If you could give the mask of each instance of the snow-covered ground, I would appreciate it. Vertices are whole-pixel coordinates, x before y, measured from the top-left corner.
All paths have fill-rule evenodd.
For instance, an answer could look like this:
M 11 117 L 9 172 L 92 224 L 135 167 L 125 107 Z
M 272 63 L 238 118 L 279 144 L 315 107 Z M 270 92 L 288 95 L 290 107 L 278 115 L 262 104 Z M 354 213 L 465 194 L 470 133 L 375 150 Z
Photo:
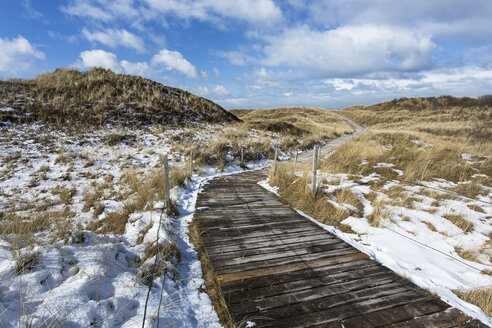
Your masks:
M 432 194 L 426 193 L 423 187 L 401 184 L 397 181 L 386 182 L 375 195 L 370 186 L 363 182 L 378 181 L 380 176 L 374 173 L 368 176 L 320 173 L 320 181 L 328 181 L 320 185 L 327 195 L 333 195 L 335 190 L 347 188 L 355 194 L 362 206 L 362 210 L 357 215 L 352 215 L 341 222 L 350 226 L 355 234 L 344 233 L 335 227 L 324 225 L 301 213 L 308 218 L 370 256 L 403 277 L 439 296 L 445 301 L 487 324 L 492 326 L 492 319 L 479 308 L 459 298 L 452 290 L 467 290 L 484 287 L 490 288 L 492 284 L 492 249 L 491 245 L 492 227 L 492 188 L 482 187 L 488 190 L 488 196 L 482 196 L 478 200 L 456 197 L 438 197 L 444 194 L 433 190 Z M 376 205 L 379 211 L 384 211 L 383 218 L 377 226 L 371 225 L 368 217 L 374 213 Z M 401 187 L 400 199 L 392 199 L 383 192 L 393 186 Z M 456 187 L 452 182 L 441 181 L 430 184 L 432 188 Z M 458 218 L 469 225 L 466 232 L 451 221 L 449 217 Z M 470 261 L 461 257 L 457 250 L 471 254 L 476 261 Z M 276 193 L 278 188 L 270 186 L 267 179 L 259 184 Z M 354 209 L 354 214 L 357 210 L 352 204 L 341 204 L 346 208 Z M 379 163 L 378 167 L 394 167 L 390 164 Z M 334 200 L 329 201 L 336 206 L 341 206 Z M 303 172 L 295 172 L 300 176 Z
M 1 131 L 0 150 L 2 164 L 0 177 L 0 327 L 30 326 L 37 327 L 141 327 L 149 282 L 149 274 L 156 257 L 146 253 L 155 245 L 157 234 L 164 253 L 169 245 L 175 245 L 159 261 L 163 274 L 155 278 L 148 300 L 146 327 L 155 327 L 158 319 L 160 327 L 220 327 L 219 321 L 204 287 L 200 262 L 188 236 L 188 225 L 193 217 L 197 195 L 202 185 L 215 176 L 244 171 L 233 164 L 220 173 L 210 167 L 201 168 L 184 187 L 173 187 L 171 197 L 180 212 L 180 217 L 161 216 L 162 200 L 131 213 L 122 233 L 97 233 L 86 228 L 89 223 L 103 220 L 113 213 L 121 212 L 135 196 L 124 181 L 129 175 L 143 181 L 147 175 L 162 168 L 161 154 L 169 153 L 171 167 L 183 167 L 187 164 L 178 151 L 171 151 L 176 142 L 171 138 L 184 132 L 176 129 L 161 132 L 123 131 L 95 131 L 89 135 L 72 136 L 34 125 L 30 126 L 11 126 L 6 130 Z M 192 138 L 202 143 L 215 138 L 214 129 L 205 129 Z M 110 146 L 107 141 L 112 134 L 135 135 Z M 248 166 L 252 169 L 266 165 L 266 161 Z M 96 193 L 98 198 L 91 204 L 89 196 Z

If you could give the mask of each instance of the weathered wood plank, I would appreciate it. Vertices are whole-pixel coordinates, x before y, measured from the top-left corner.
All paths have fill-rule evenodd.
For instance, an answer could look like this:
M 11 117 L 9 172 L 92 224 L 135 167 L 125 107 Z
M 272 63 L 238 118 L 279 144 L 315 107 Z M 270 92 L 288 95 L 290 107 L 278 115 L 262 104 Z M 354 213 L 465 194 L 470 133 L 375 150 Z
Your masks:
M 217 280 L 219 284 L 224 284 L 249 279 L 290 272 L 331 265 L 341 263 L 349 262 L 364 259 L 368 259 L 368 256 L 360 252 L 358 253 L 350 254 L 310 261 L 298 262 L 271 267 L 262 268 L 251 270 L 225 274 L 217 275 Z
M 218 255 L 210 255 L 212 262 L 216 263 L 218 267 L 246 264 L 246 263 L 262 261 L 267 261 L 275 259 L 292 258 L 290 257 L 301 256 L 304 260 L 305 256 L 324 253 L 335 254 L 340 250 L 350 250 L 354 252 L 359 252 L 349 245 L 341 241 L 334 243 L 327 243 L 323 245 L 314 245 L 295 248 L 288 246 L 275 250 L 271 250 L 265 249 L 263 252 L 253 251 L 248 254 L 247 252 L 243 252 L 242 256 Z
M 223 252 L 209 253 L 209 256 L 214 258 L 216 260 L 220 260 L 236 258 L 243 258 L 258 255 L 263 255 L 273 253 L 297 250 L 305 250 L 308 252 L 317 252 L 323 250 L 327 250 L 334 245 L 339 245 L 345 247 L 350 247 L 345 243 L 336 239 L 328 239 L 324 240 L 308 240 L 303 242 L 299 242 L 287 244 L 282 242 L 280 242 L 275 245 L 271 243 L 269 247 L 258 247 L 250 249 L 241 249 L 236 251 L 232 251 L 228 248 L 225 248 Z
M 217 247 L 219 250 L 222 246 L 231 244 L 236 245 L 247 244 L 259 242 L 266 242 L 272 240 L 271 234 L 265 234 L 259 236 L 253 237 L 249 236 L 242 238 L 239 237 L 235 238 L 223 238 L 219 236 L 207 236 L 207 238 L 202 237 L 204 244 L 208 247 Z M 310 231 L 290 232 L 288 231 L 278 236 L 273 240 L 278 240 L 278 241 L 296 238 L 307 237 L 319 238 L 321 236 L 328 236 L 328 233 L 325 231 Z
M 379 311 L 373 312 L 343 320 L 343 324 L 345 328 L 368 328 L 379 327 L 398 322 L 410 320 L 421 316 L 443 311 L 451 307 L 448 304 L 438 299 L 428 299 L 430 300 L 419 301 Z
M 291 246 L 293 247 L 305 245 L 322 245 L 328 243 L 334 243 L 338 241 L 337 239 L 333 238 L 328 238 L 324 235 L 314 235 L 316 236 L 297 237 L 285 239 L 277 239 L 270 241 L 251 243 L 242 243 L 235 245 L 225 245 L 220 249 L 211 248 L 208 252 L 209 255 L 216 254 L 221 254 L 225 255 L 233 253 L 236 253 L 236 256 L 240 256 L 242 251 L 247 251 L 262 250 L 267 251 L 270 249 L 275 249 L 279 247 Z
M 293 290 L 287 293 L 258 299 L 245 298 L 240 295 L 235 299 L 227 295 L 226 301 L 231 300 L 229 307 L 234 313 L 245 314 L 260 312 L 268 312 L 274 308 L 287 307 L 292 308 L 294 304 L 311 301 L 329 302 L 331 306 L 337 306 L 352 302 L 356 299 L 358 301 L 366 299 L 399 292 L 407 291 L 413 287 L 410 283 L 402 283 L 401 278 L 389 273 L 381 274 L 348 282 L 344 282 L 325 286 L 314 286 L 313 288 L 297 291 Z M 327 301 L 325 299 L 329 296 L 332 297 Z M 349 292 L 350 297 L 346 297 Z
M 204 240 L 206 240 L 205 244 L 209 243 L 223 240 L 227 239 L 233 241 L 237 241 L 245 239 L 258 238 L 265 238 L 266 235 L 270 238 L 277 235 L 280 237 L 284 234 L 288 234 L 292 235 L 296 233 L 301 234 L 313 234 L 320 231 L 314 227 L 298 227 L 292 228 L 287 231 L 279 229 L 267 229 L 264 231 L 249 231 L 242 234 L 238 231 L 239 232 L 234 232 L 222 233 L 218 236 L 211 231 L 206 231 L 200 234 Z M 326 234 L 328 232 L 323 232 Z
M 328 237 L 324 234 L 318 234 L 314 235 L 303 236 L 290 238 L 269 240 L 262 242 L 258 241 L 251 243 L 239 243 L 235 245 L 231 245 L 227 244 L 220 248 L 212 248 L 208 249 L 208 254 L 221 254 L 236 253 L 244 251 L 254 250 L 259 249 L 267 250 L 270 248 L 275 248 L 279 246 L 281 247 L 289 245 L 295 247 L 298 245 L 302 245 L 321 244 L 337 242 L 337 239 Z
M 216 273 L 220 275 L 242 271 L 247 271 L 262 268 L 285 265 L 290 263 L 303 262 L 309 262 L 314 260 L 323 259 L 347 255 L 360 253 L 359 251 L 353 248 L 344 248 L 335 250 L 309 254 L 296 256 L 287 257 L 283 257 L 271 259 L 254 261 L 255 262 L 247 261 L 246 263 L 236 264 L 221 266 L 214 266 L 216 269 Z
M 318 325 L 324 325 L 328 323 L 337 322 L 340 328 L 342 320 L 358 315 L 361 315 L 375 311 L 391 308 L 400 305 L 431 298 L 428 293 L 417 290 L 407 290 L 409 291 L 395 293 L 395 294 L 377 297 L 361 301 L 357 301 L 353 299 L 353 303 L 351 303 L 335 307 L 329 307 L 329 304 L 319 302 L 303 303 L 289 307 L 280 308 L 269 311 L 268 316 L 281 319 L 273 322 L 269 320 L 264 322 L 260 319 L 257 323 L 262 327 L 308 327 Z M 241 316 L 237 316 L 236 319 Z
M 398 280 L 399 277 L 381 267 L 376 266 L 357 271 L 344 272 L 327 276 L 316 276 L 316 271 L 312 276 L 305 272 L 306 277 L 297 280 L 289 281 L 271 285 L 266 285 L 259 288 L 248 288 L 246 287 L 242 290 L 227 291 L 229 290 L 222 288 L 224 295 L 228 295 L 228 297 L 233 304 L 236 300 L 241 303 L 241 298 L 246 298 L 254 300 L 258 300 L 270 297 L 287 294 L 294 292 L 308 290 L 321 287 L 345 283 L 357 282 L 366 278 L 369 277 L 377 281 L 380 279 L 392 279 L 392 281 Z
M 293 285 L 307 283 L 312 283 L 316 281 L 322 284 L 326 281 L 326 283 L 330 283 L 339 279 L 355 279 L 358 277 L 362 277 L 366 274 L 371 274 L 379 272 L 387 272 L 387 268 L 383 267 L 374 261 L 365 259 L 341 263 L 336 263 L 332 265 L 301 270 L 261 277 L 254 279 L 233 282 L 221 285 L 221 289 L 224 295 L 230 293 L 237 291 L 242 293 L 246 293 L 250 290 L 272 288 L 272 293 L 279 293 L 278 289 L 283 290 L 287 290 L 291 288 L 289 284 Z M 286 287 L 280 286 L 277 290 L 276 285 L 281 285 L 287 283 Z

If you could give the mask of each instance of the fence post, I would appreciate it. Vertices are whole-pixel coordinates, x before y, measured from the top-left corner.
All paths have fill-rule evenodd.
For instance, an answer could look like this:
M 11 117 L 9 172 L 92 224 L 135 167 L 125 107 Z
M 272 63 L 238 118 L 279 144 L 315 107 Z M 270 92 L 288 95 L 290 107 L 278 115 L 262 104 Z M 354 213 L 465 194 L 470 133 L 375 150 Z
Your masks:
M 321 158 L 321 153 L 322 147 L 320 146 L 322 145 L 318 146 L 318 157 Z
M 278 154 L 278 147 L 276 144 L 275 146 L 274 158 L 273 167 L 273 174 L 275 177 L 276 171 L 277 160 Z
M 296 149 L 294 162 L 295 166 L 297 166 L 298 154 L 298 149 Z
M 318 146 L 315 145 L 314 148 L 313 153 L 313 157 L 312 176 L 312 186 L 313 196 L 317 195 L 316 194 L 316 180 L 317 168 Z
M 241 146 L 241 164 L 244 165 L 244 146 Z
M 193 150 L 190 151 L 189 166 L 189 171 L 190 179 L 193 173 Z
M 169 214 L 170 210 L 170 195 L 169 186 L 169 174 L 168 161 L 168 157 L 166 153 L 164 156 L 164 177 L 165 197 L 165 206 L 166 214 Z

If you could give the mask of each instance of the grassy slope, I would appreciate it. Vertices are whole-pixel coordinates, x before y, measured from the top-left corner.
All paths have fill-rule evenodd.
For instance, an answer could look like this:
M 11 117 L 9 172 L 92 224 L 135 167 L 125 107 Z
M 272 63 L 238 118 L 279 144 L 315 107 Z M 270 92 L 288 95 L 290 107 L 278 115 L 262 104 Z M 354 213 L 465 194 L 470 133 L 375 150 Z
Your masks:
M 300 144 L 300 148 L 309 147 L 326 139 L 331 139 L 345 133 L 349 133 L 353 131 L 352 127 L 338 115 L 332 111 L 318 108 L 296 107 L 288 108 L 262 109 L 234 110 L 229 111 L 243 120 L 248 128 L 251 128 L 283 134 L 292 138 L 302 138 L 303 142 Z
M 37 121 L 54 123 L 58 126 L 91 126 L 95 125 L 102 126 L 109 124 L 121 126 L 150 125 L 161 125 L 180 126 L 197 122 L 216 123 L 230 123 L 239 121 L 235 116 L 227 112 L 217 104 L 183 90 L 166 86 L 141 77 L 119 74 L 100 68 L 96 68 L 84 73 L 74 69 L 59 69 L 54 72 L 44 74 L 30 80 L 15 80 L 0 82 L 0 107 L 9 107 L 14 108 L 15 112 L 0 112 L 0 121 L 27 122 Z

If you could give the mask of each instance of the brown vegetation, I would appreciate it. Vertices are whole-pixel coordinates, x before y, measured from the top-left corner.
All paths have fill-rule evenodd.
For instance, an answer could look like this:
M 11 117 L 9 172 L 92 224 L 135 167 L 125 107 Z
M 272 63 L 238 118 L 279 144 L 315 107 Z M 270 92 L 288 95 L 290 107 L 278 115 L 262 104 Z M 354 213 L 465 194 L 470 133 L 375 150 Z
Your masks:
M 38 121 L 55 124 L 59 127 L 74 126 L 104 126 L 108 124 L 117 126 L 157 125 L 181 126 L 185 124 L 203 123 L 230 123 L 240 121 L 235 116 L 227 112 L 217 104 L 183 90 L 166 86 L 141 77 L 114 73 L 109 70 L 98 68 L 85 72 L 81 72 L 75 69 L 59 69 L 51 73 L 47 73 L 30 80 L 20 80 L 0 81 L 0 106 L 15 108 L 13 112 L 0 112 L 0 123 L 9 121 L 14 122 L 27 122 Z
M 323 193 L 316 192 L 314 195 L 309 185 L 311 181 L 306 171 L 302 177 L 295 175 L 296 167 L 292 164 L 285 163 L 278 164 L 275 171 L 271 170 L 269 176 L 269 183 L 279 188 L 279 193 L 283 199 L 289 204 L 323 223 L 338 227 L 341 231 L 352 232 L 351 228 L 341 222 L 351 214 L 348 209 L 341 207 L 337 207 L 330 203 Z M 349 197 L 344 198 L 349 200 Z

